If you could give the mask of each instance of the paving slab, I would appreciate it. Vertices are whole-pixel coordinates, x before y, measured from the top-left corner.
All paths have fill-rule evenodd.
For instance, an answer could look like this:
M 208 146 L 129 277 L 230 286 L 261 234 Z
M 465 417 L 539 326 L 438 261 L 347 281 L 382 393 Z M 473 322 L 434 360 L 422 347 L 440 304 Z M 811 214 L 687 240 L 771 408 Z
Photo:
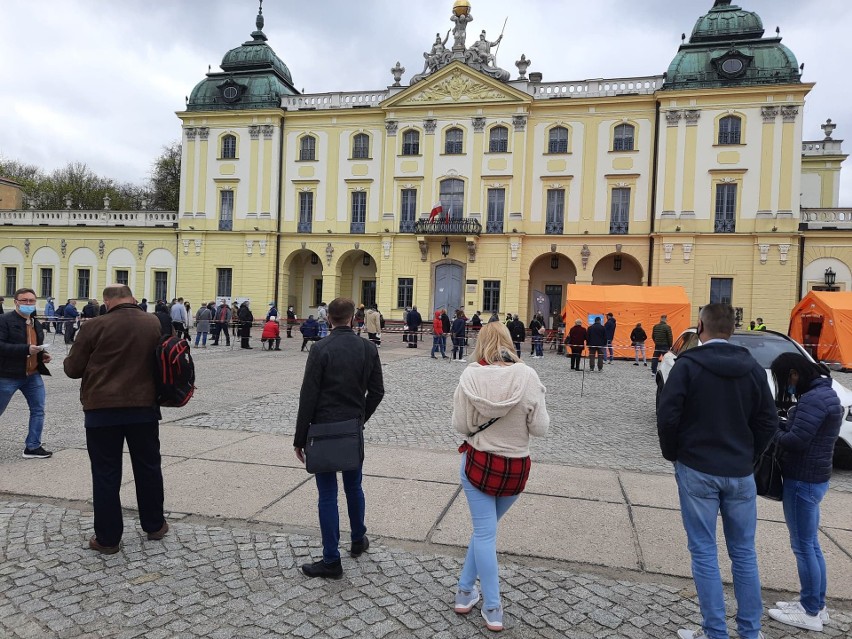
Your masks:
M 226 462 L 188 459 L 164 468 L 165 502 L 166 510 L 212 517 L 247 519 L 276 501 L 285 493 L 292 490 L 306 479 L 304 471 L 288 468 L 257 465 L 248 465 Z M 129 482 L 122 487 L 122 502 L 128 504 L 135 503 L 135 482 Z
M 673 474 L 667 475 L 648 473 L 622 472 L 618 473 L 624 490 L 631 504 L 641 506 L 679 510 L 679 503 L 677 485 Z
M 0 491 L 20 495 L 37 495 L 54 498 L 73 500 L 90 500 L 92 496 L 91 472 L 88 454 L 84 449 L 67 449 L 55 452 L 50 459 L 22 460 L 0 465 Z
M 525 493 L 584 499 L 617 503 L 624 503 L 624 498 L 618 480 L 618 474 L 612 471 L 590 468 L 579 468 L 546 464 L 537 464 L 534 460 L 526 488 Z
M 852 493 L 839 492 L 829 490 L 820 506 L 820 522 L 821 526 L 852 531 Z
M 532 494 L 523 494 L 499 523 L 497 546 L 500 552 L 586 563 L 602 566 L 636 569 L 638 564 L 626 505 Z M 473 530 L 466 501 L 462 493 L 454 502 L 431 538 L 434 543 L 466 547 Z
M 844 551 L 847 556 L 852 557 L 852 531 L 837 529 L 827 529 L 823 528 L 823 532 L 832 539 L 834 543 Z M 829 566 L 830 571 L 834 566 Z
M 226 444 L 199 454 L 197 458 L 214 460 L 299 468 L 304 469 L 304 465 L 295 457 L 292 445 L 292 437 L 262 433 L 249 436 L 234 442 Z
M 190 428 L 167 424 L 160 426 L 159 436 L 161 454 L 173 456 L 193 457 L 220 447 L 251 437 L 253 433 L 238 431 L 218 430 L 202 428 Z
M 648 572 L 691 577 L 690 558 L 679 512 L 669 510 L 641 507 L 634 507 L 633 514 L 645 567 Z M 788 533 L 785 524 L 772 521 L 759 521 L 756 542 L 759 571 L 764 587 L 797 593 L 799 587 L 795 559 L 790 549 Z M 848 599 L 852 596 L 852 560 L 825 535 L 821 534 L 821 544 L 827 562 L 831 567 L 832 596 Z M 717 540 L 719 551 L 719 563 L 723 581 L 731 583 L 730 561 L 727 556 L 720 517 L 717 528 Z
M 408 540 L 425 541 L 429 532 L 457 491 L 457 486 L 443 483 L 365 476 L 362 483 L 366 504 L 366 523 L 369 532 L 381 536 Z M 317 500 L 318 496 L 315 483 L 312 479 L 292 493 L 265 509 L 256 516 L 257 520 L 293 526 L 318 528 Z M 345 496 L 339 479 L 338 502 L 341 532 L 349 530 Z
M 367 475 L 384 477 L 401 478 L 448 483 L 458 485 L 459 479 L 460 455 L 455 451 L 441 452 L 418 449 L 371 446 L 367 445 L 363 473 Z

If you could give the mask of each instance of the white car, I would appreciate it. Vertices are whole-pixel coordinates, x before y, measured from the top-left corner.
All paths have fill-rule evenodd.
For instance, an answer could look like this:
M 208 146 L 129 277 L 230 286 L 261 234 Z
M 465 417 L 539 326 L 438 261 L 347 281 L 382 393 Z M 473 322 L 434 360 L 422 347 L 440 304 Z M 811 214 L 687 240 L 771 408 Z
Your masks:
M 745 347 L 766 371 L 767 381 L 775 397 L 775 386 L 770 367 L 773 360 L 779 355 L 787 352 L 798 353 L 813 362 L 811 355 L 799 344 L 789 337 L 780 332 L 768 331 L 737 331 L 731 336 L 730 343 Z M 839 468 L 852 469 L 852 392 L 833 379 L 832 386 L 844 407 L 844 418 L 834 452 L 834 465 Z M 670 372 L 680 354 L 700 344 L 695 328 L 689 328 L 678 337 L 670 350 L 663 355 L 656 374 L 657 394 L 657 402 Z M 831 372 L 825 367 L 826 375 Z

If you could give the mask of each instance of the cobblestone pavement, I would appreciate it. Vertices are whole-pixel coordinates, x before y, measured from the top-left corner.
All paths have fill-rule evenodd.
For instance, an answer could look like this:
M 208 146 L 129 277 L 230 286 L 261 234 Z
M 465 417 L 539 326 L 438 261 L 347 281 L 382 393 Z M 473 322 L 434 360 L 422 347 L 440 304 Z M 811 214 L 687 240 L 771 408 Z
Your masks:
M 460 567 L 460 558 L 383 547 L 379 542 L 358 560 L 344 559 L 345 577 L 337 582 L 302 577 L 298 566 L 322 553 L 315 537 L 175 521 L 163 542 L 144 541 L 141 532 L 125 534 L 123 551 L 107 558 L 84 549 L 83 541 L 92 527 L 91 515 L 66 506 L 0 501 L 0 633 L 7 637 L 143 637 L 150 639 L 205 637 L 226 639 L 252 637 L 444 639 L 486 636 L 482 621 L 476 612 L 465 618 L 452 612 L 453 590 Z M 504 561 L 501 567 L 507 637 L 627 638 L 634 639 L 672 637 L 677 627 L 696 627 L 699 616 L 692 586 L 683 580 L 669 583 L 623 579 Z M 825 628 L 824 637 L 849 637 L 852 615 L 832 610 L 834 624 Z M 763 629 L 771 639 L 807 636 L 770 622 Z M 129 518 L 125 523 L 127 531 L 139 530 Z

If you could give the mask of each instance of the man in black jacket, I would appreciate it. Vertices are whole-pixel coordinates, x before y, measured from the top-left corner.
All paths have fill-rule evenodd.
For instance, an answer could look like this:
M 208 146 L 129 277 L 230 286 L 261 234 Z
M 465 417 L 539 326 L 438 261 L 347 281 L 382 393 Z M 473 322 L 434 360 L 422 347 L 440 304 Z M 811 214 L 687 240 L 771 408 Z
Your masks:
M 674 463 L 683 522 L 692 559 L 692 570 L 703 618 L 702 631 L 679 630 L 679 638 L 688 639 L 699 636 L 727 637 L 725 605 L 717 555 L 716 530 L 717 515 L 721 513 L 727 548 L 731 560 L 735 594 L 738 606 L 737 621 L 739 637 L 757 637 L 761 627 L 762 604 L 755 546 L 757 514 L 753 462 L 776 432 L 778 422 L 775 404 L 765 372 L 746 349 L 727 342 L 735 328 L 734 309 L 727 304 L 710 304 L 702 308 L 697 328 L 698 337 L 703 344 L 680 354 L 663 389 L 657 413 L 658 432 L 663 456 Z
M 518 357 L 521 358 L 521 351 L 523 342 L 525 342 L 526 333 L 526 329 L 523 323 L 519 318 L 517 314 L 514 314 L 511 321 L 506 325 L 509 331 L 513 341 L 516 351 Z
M 351 299 L 337 298 L 328 305 L 328 318 L 332 327 L 330 335 L 314 344 L 308 357 L 301 389 L 294 444 L 296 457 L 304 463 L 309 424 L 333 423 L 359 417 L 362 425 L 368 421 L 382 400 L 384 393 L 381 365 L 375 344 L 358 337 L 350 327 L 356 307 Z M 323 545 L 323 560 L 301 566 L 303 573 L 310 577 L 340 578 L 343 574 L 339 549 L 339 521 L 337 499 L 337 475 L 333 472 L 315 474 L 319 495 L 319 516 Z M 350 520 L 351 540 L 350 556 L 359 557 L 369 546 L 364 522 L 365 502 L 361 485 L 362 469 L 342 472 Z
M 420 328 L 423 322 L 422 317 L 417 308 L 417 306 L 413 306 L 407 315 L 406 322 L 409 328 L 408 348 L 417 348 Z
M 27 402 L 30 411 L 28 432 L 22 457 L 28 459 L 42 459 L 51 457 L 52 453 L 42 448 L 41 437 L 44 423 L 45 389 L 41 375 L 51 375 L 45 365 L 52 359 L 42 346 L 44 335 L 41 323 L 33 317 L 36 310 L 36 294 L 31 288 L 20 288 L 14 294 L 15 311 L 0 315 L 0 416 L 4 412 L 13 395 L 20 390 Z
M 606 343 L 607 341 L 605 328 L 601 322 L 601 316 L 596 316 L 593 323 L 588 327 L 586 341 L 589 353 L 589 369 L 592 373 L 595 369 L 595 360 L 597 360 L 597 368 L 598 372 L 602 371 L 604 362 Z

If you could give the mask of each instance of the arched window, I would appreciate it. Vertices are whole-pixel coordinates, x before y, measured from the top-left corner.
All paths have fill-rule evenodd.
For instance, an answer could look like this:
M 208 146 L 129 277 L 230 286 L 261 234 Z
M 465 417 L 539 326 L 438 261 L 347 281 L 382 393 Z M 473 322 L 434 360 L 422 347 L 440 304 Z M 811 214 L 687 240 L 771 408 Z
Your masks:
M 352 156 L 353 159 L 369 159 L 369 137 L 367 134 L 359 133 L 353 137 Z
M 737 145 L 741 143 L 741 118 L 736 116 L 727 116 L 719 119 L 719 130 L 718 145 Z
M 490 129 L 489 148 L 489 152 L 496 153 L 503 153 L 508 152 L 508 131 L 507 127 L 501 126 L 497 126 Z
M 548 149 L 548 153 L 568 153 L 568 130 L 564 127 L 558 126 L 553 128 L 549 132 Z
M 635 126 L 628 124 L 622 124 L 615 127 L 614 133 L 613 150 L 616 151 L 630 151 L 634 150 L 634 144 Z
M 300 144 L 300 153 L 299 160 L 316 160 L 316 137 L 308 135 L 302 138 Z
M 464 211 L 464 181 L 460 179 L 451 179 L 444 179 L 440 184 L 440 200 L 445 214 L 448 219 L 462 219 Z
M 228 134 L 222 137 L 221 142 L 221 159 L 236 159 L 236 136 Z
M 463 154 L 463 148 L 464 132 L 459 128 L 452 128 L 446 131 L 445 142 L 445 154 Z
M 420 136 L 418 131 L 411 129 L 404 131 L 403 136 L 402 155 L 420 155 L 419 144 Z

